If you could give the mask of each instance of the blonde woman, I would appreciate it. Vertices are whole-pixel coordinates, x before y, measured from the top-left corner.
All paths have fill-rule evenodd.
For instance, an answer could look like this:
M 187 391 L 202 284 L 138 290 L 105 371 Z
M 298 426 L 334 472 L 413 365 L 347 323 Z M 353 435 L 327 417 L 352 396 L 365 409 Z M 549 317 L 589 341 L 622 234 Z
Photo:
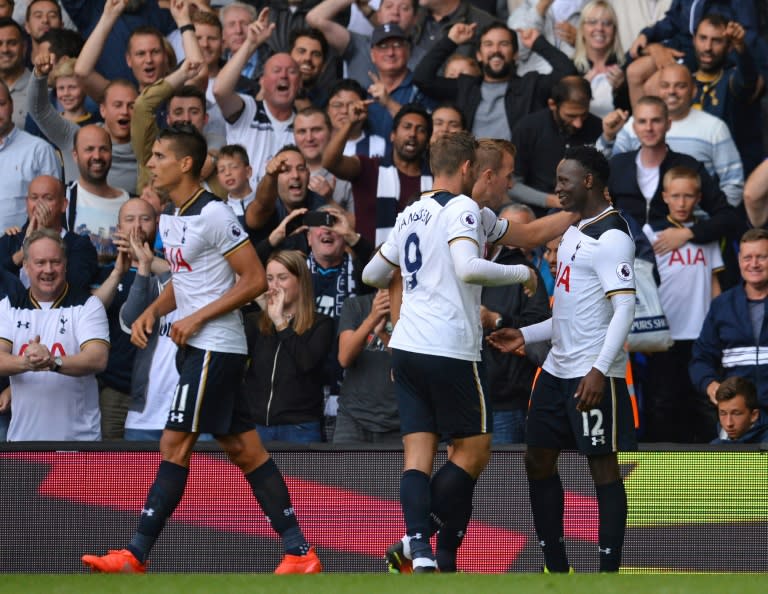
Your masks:
M 590 103 L 590 112 L 601 118 L 617 108 L 628 109 L 629 101 L 625 74 L 623 68 L 625 58 L 618 35 L 616 13 L 608 0 L 592 0 L 581 9 L 573 61 L 577 69 L 590 83 L 593 97 Z
M 308 443 L 321 440 L 321 423 L 323 416 L 323 399 L 324 365 L 332 348 L 335 335 L 333 319 L 316 312 L 312 282 L 305 253 L 293 250 L 274 252 L 267 261 L 266 270 L 268 290 L 260 300 L 262 311 L 246 318 L 246 331 L 250 361 L 243 386 L 244 396 L 259 433 L 263 441 L 284 441 Z

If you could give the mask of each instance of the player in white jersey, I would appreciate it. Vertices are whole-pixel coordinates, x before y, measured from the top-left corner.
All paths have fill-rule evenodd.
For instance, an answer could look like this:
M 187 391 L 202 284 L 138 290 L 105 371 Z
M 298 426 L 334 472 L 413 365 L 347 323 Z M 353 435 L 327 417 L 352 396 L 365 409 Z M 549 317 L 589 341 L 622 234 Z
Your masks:
M 399 215 L 389 238 L 364 270 L 364 282 L 380 287 L 388 286 L 394 268 L 400 267 L 403 279 L 403 299 L 399 318 L 390 341 L 405 453 L 400 494 L 414 572 L 433 572 L 437 566 L 428 538 L 432 532 L 430 517 L 442 528 L 467 525 L 474 486 L 490 455 L 491 417 L 484 388 L 484 375 L 477 365 L 481 360 L 480 292 L 483 285 L 522 283 L 535 290 L 535 274 L 526 266 L 504 266 L 482 259 L 482 251 L 488 238 L 486 228 L 493 228 L 490 239 L 496 239 L 509 229 L 505 221 L 497 226 L 495 215 L 467 196 L 477 179 L 474 164 L 477 144 L 471 134 L 464 132 L 440 137 L 431 147 L 430 160 L 435 188 Z M 452 439 L 452 458 L 430 479 L 435 451 L 441 435 Z
M 23 243 L 23 265 L 30 282 L 30 290 L 18 298 L 7 297 L 0 301 L 0 374 L 10 376 L 13 414 L 8 433 L 9 441 L 43 440 L 48 441 L 101 440 L 97 374 L 105 369 L 108 357 L 109 337 L 106 314 L 98 298 L 77 287 L 70 287 L 66 281 L 66 264 L 65 245 L 59 233 L 49 229 L 38 229 L 28 234 Z
M 205 139 L 190 125 L 162 131 L 155 142 L 148 165 L 155 188 L 168 192 L 177 209 L 175 216 L 161 216 L 160 227 L 166 257 L 171 267 L 172 279 L 152 305 L 132 324 L 132 342 L 144 349 L 157 319 L 176 309 L 178 316 L 169 333 L 178 346 L 179 381 L 160 445 L 162 459 L 133 537 L 127 548 L 103 556 L 83 555 L 83 564 L 98 572 L 144 573 L 150 550 L 184 493 L 192 449 L 200 433 L 213 433 L 232 462 L 240 468 L 274 530 L 281 536 L 286 554 L 275 573 L 315 573 L 321 570 L 320 561 L 302 534 L 282 475 L 262 444 L 239 398 L 247 350 L 239 309 L 266 289 L 264 268 L 230 208 L 199 186 L 199 176 L 207 154 Z
M 572 147 L 567 150 L 557 169 L 556 193 L 564 210 L 580 214 L 580 222 L 566 231 L 558 249 L 558 267 L 555 282 L 553 312 L 550 320 L 520 329 L 505 328 L 490 335 L 489 342 L 507 353 L 525 344 L 551 339 L 552 347 L 533 391 L 526 429 L 526 464 L 534 522 L 548 572 L 566 572 L 570 570 L 564 546 L 563 509 L 563 489 L 557 470 L 559 450 L 576 447 L 587 456 L 598 498 L 600 571 L 619 571 L 627 513 L 626 496 L 618 465 L 616 450 L 636 449 L 636 442 L 628 392 L 624 378 L 626 359 L 623 347 L 634 317 L 635 291 L 633 266 L 634 244 L 627 223 L 605 199 L 605 190 L 610 168 L 602 154 L 592 147 Z

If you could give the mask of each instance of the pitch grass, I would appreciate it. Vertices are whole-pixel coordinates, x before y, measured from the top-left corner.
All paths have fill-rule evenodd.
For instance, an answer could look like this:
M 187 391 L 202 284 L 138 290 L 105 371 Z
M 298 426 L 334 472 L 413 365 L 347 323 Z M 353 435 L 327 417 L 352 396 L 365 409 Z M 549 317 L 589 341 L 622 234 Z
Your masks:
M 765 594 L 768 578 L 767 574 L 690 574 L 610 575 L 590 574 L 557 576 L 533 574 L 484 575 L 474 574 L 407 576 L 367 574 L 325 574 L 317 576 L 288 576 L 225 574 L 158 574 L 142 576 L 96 575 L 0 574 L 0 593 L 25 594 L 230 594 L 494 594 L 501 593 L 530 594 L 684 594 L 720 594 L 737 592 L 741 594 Z

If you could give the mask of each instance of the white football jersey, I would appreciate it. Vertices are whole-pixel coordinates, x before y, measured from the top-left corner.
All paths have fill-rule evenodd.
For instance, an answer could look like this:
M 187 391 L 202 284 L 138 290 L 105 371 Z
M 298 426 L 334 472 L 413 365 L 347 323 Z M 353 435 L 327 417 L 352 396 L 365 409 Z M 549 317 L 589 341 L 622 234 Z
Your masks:
M 161 215 L 159 226 L 165 257 L 171 267 L 173 287 L 179 319 L 186 317 L 217 299 L 235 284 L 235 274 L 225 257 L 247 244 L 249 239 L 230 208 L 211 193 L 201 189 L 176 211 L 175 215 Z M 203 350 L 247 354 L 247 349 L 242 318 L 238 309 L 207 322 L 199 331 L 187 341 L 190 345 Z
M 580 221 L 578 227 L 572 226 L 565 232 L 558 249 L 558 265 L 555 280 L 552 320 L 552 348 L 542 368 L 558 378 L 582 378 L 593 366 L 602 348 L 608 326 L 614 313 L 610 297 L 616 293 L 635 293 L 635 283 L 633 267 L 635 248 L 627 223 L 615 209 L 610 207 L 597 216 Z M 625 377 L 626 354 L 622 351 L 613 362 L 606 375 L 612 377 Z
M 660 279 L 659 294 L 661 305 L 668 322 L 671 336 L 675 340 L 694 340 L 699 337 L 703 323 L 712 300 L 712 287 L 713 273 L 723 268 L 724 264 L 718 243 L 695 244 L 687 242 L 682 246 L 665 254 L 655 256 Z M 657 239 L 657 234 L 647 223 L 642 229 L 652 243 Z
M 98 383 L 95 374 L 75 377 L 49 371 L 19 373 L 10 377 L 13 414 L 8 433 L 8 441 L 93 441 L 101 439 Z M 0 302 L 0 340 L 10 344 L 12 355 L 22 355 L 32 338 L 39 335 L 41 343 L 46 345 L 53 356 L 67 357 L 79 353 L 85 344 L 92 341 L 100 341 L 109 344 L 109 332 L 106 314 L 100 299 L 83 291 L 72 291 L 68 286 L 62 295 L 52 304 L 39 304 L 28 292 L 20 303 L 11 303 L 7 297 Z
M 252 188 L 256 188 L 260 180 L 264 177 L 267 164 L 279 151 L 285 145 L 294 144 L 293 123 L 294 117 L 293 113 L 288 120 L 281 122 L 271 115 L 265 103 L 247 95 L 241 94 L 240 96 L 244 103 L 244 108 L 239 118 L 233 123 L 226 122 L 226 144 L 240 144 L 245 148 L 252 166 L 252 175 L 249 181 Z
M 389 238 L 381 247 L 381 256 L 400 267 L 403 278 L 403 298 L 399 320 L 395 327 L 390 343 L 391 347 L 411 352 L 442 356 L 479 362 L 482 334 L 479 312 L 482 285 L 463 282 L 456 275 L 449 244 L 455 241 L 469 241 L 476 245 L 478 257 L 486 241 L 486 233 L 481 222 L 481 212 L 476 202 L 464 195 L 456 195 L 441 191 L 423 193 L 421 199 L 404 210 L 398 217 Z

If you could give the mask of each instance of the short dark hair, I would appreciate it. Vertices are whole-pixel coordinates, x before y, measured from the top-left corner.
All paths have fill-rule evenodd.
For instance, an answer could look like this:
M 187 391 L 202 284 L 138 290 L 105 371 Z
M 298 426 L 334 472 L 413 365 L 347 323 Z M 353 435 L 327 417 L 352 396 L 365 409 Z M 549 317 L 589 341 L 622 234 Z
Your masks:
M 566 102 L 573 102 L 588 106 L 592 98 L 592 92 L 590 83 L 584 77 L 577 75 L 570 75 L 562 78 L 553 86 L 550 95 L 555 104 L 559 106 Z
M 323 63 L 325 63 L 328 57 L 329 49 L 328 43 L 325 37 L 319 30 L 309 27 L 303 27 L 301 28 L 293 29 L 290 34 L 289 39 L 289 53 L 293 49 L 298 38 L 303 37 L 307 37 L 318 41 L 321 47 Z
M 175 124 L 175 125 L 161 131 L 157 137 L 158 140 L 169 141 L 172 150 L 177 159 L 188 157 L 192 157 L 192 166 L 191 173 L 194 177 L 198 178 L 205 162 L 207 155 L 207 144 L 205 139 L 201 133 L 193 126 L 189 124 Z
M 78 58 L 84 44 L 84 40 L 82 36 L 79 32 L 61 28 L 63 29 L 51 29 L 43 34 L 40 38 L 40 43 L 44 42 L 48 42 L 50 47 L 50 52 L 57 58 L 67 57 Z
M 22 28 L 13 18 L 8 17 L 0 18 L 0 28 L 12 27 L 16 29 L 23 41 L 25 33 Z
M 296 116 L 300 115 L 304 117 L 311 116 L 317 114 L 321 115 L 326 126 L 328 130 L 332 130 L 332 125 L 329 114 L 323 109 L 313 105 L 310 106 L 305 108 L 298 112 Z M 295 116 L 294 118 L 294 129 L 295 127 Z
M 452 174 L 458 172 L 461 165 L 467 161 L 475 163 L 478 144 L 475 138 L 470 132 L 460 131 L 455 133 L 441 135 L 430 145 L 430 165 L 433 175 L 444 174 Z
M 417 103 L 409 103 L 402 106 L 393 119 L 392 131 L 396 131 L 403 117 L 409 114 L 416 114 L 422 116 L 426 122 L 427 130 L 427 139 L 431 138 L 432 134 L 432 123 L 430 115 L 422 105 Z
M 190 85 L 184 85 L 173 93 L 169 99 L 169 103 L 174 98 L 196 98 L 201 102 L 203 113 L 207 113 L 207 105 L 205 93 L 197 87 Z
M 338 80 L 333 86 L 332 86 L 328 94 L 329 100 L 338 93 L 344 91 L 348 91 L 357 94 L 361 101 L 367 98 L 367 92 L 357 80 L 349 78 Z
M 227 157 L 231 158 L 238 157 L 246 166 L 250 166 L 250 160 L 246 150 L 241 144 L 229 144 L 223 146 L 219 149 L 218 158 Z
M 442 102 L 433 108 L 431 113 L 432 117 L 438 109 L 449 109 L 453 110 L 458 113 L 460 118 L 462 129 L 467 130 L 467 123 L 465 114 L 455 103 L 451 102 Z
M 696 27 L 694 33 L 698 32 L 698 28 L 702 23 L 707 22 L 711 25 L 715 27 L 722 28 L 726 28 L 728 24 L 728 20 L 722 15 L 718 13 L 708 13 L 703 16 Z
M 164 42 L 165 38 L 160 30 L 153 26 L 147 25 L 143 25 L 132 30 L 128 37 L 125 50 L 127 55 L 129 51 L 133 38 L 142 35 L 149 35 L 157 38 L 164 52 L 166 47 Z
M 57 0 L 30 0 L 26 10 L 25 18 L 25 22 L 28 22 L 30 18 L 32 6 L 37 3 L 45 1 L 52 3 L 56 6 L 59 18 L 60 20 L 62 17 L 62 11 L 60 6 Z
M 275 157 L 285 152 L 296 152 L 306 161 L 304 156 L 297 145 L 290 143 L 292 144 L 287 144 L 283 146 L 275 153 Z
M 610 171 L 609 163 L 603 153 L 592 146 L 584 145 L 582 146 L 573 146 L 566 148 L 563 160 L 573 160 L 578 162 L 587 173 L 592 175 L 597 184 L 600 188 L 604 188 L 607 183 L 609 177 Z
M 730 400 L 740 395 L 744 397 L 746 407 L 751 411 L 757 409 L 759 405 L 757 397 L 757 393 L 755 385 L 749 379 L 739 376 L 731 376 L 721 383 L 716 391 L 715 398 L 718 403 Z
M 519 49 L 517 36 L 516 32 L 500 21 L 492 21 L 481 29 L 477 37 L 477 48 L 479 51 L 480 44 L 482 39 L 486 34 L 495 29 L 504 29 L 510 33 L 513 52 L 517 53 Z

